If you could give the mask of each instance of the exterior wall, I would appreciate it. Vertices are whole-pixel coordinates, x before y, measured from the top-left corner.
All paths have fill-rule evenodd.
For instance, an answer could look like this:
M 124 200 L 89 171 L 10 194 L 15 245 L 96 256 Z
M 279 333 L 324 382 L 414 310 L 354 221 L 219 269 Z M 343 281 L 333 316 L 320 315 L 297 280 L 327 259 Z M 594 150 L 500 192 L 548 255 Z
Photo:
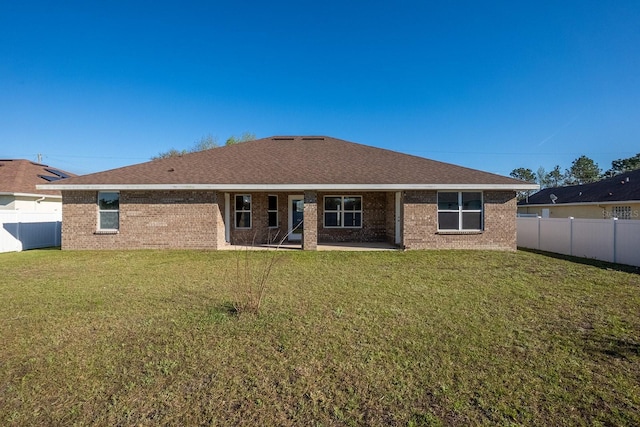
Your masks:
M 355 192 L 344 192 L 318 193 L 318 242 L 323 243 L 346 242 L 382 242 L 387 241 L 387 198 L 394 193 L 376 192 Z M 324 228 L 324 196 L 332 196 L 330 195 L 341 196 L 351 195 L 362 197 L 362 228 Z
M 629 206 L 631 209 L 631 219 L 640 220 L 640 202 L 618 202 L 620 203 L 601 205 L 594 204 L 588 205 L 580 205 L 564 206 L 559 204 L 555 205 L 537 206 L 522 206 L 518 207 L 518 213 L 529 214 L 535 214 L 542 217 L 542 209 L 549 209 L 549 218 L 567 218 L 569 217 L 591 219 L 609 219 L 613 217 L 613 208 L 617 206 Z
M 386 241 L 393 242 L 394 236 L 394 193 L 376 192 L 370 192 L 322 193 L 318 192 L 316 209 L 317 215 L 317 243 L 352 242 L 381 242 Z M 237 245 L 250 245 L 254 242 L 260 244 L 281 240 L 288 232 L 288 196 L 296 193 L 283 193 L 272 192 L 268 193 L 231 193 L 231 243 Z M 363 226 L 359 228 L 324 228 L 324 197 L 329 195 L 353 195 L 362 196 L 363 210 Z M 235 224 L 234 202 L 236 195 L 251 194 L 252 198 L 252 229 L 236 229 Z M 268 228 L 268 195 L 278 195 L 278 228 Z M 305 224 L 309 225 L 307 219 L 308 215 L 305 209 Z M 387 229 L 390 220 L 391 230 Z M 387 218 L 391 211 L 391 220 Z M 305 226 L 305 232 L 309 234 L 308 230 Z
M 119 233 L 102 233 L 98 231 L 97 191 L 63 191 L 62 249 L 130 249 L 153 248 L 217 248 L 221 215 L 218 203 L 219 193 L 202 191 L 121 191 L 119 208 L 120 214 Z
M 230 243 L 236 245 L 250 245 L 254 243 L 261 244 L 275 242 L 279 242 L 288 234 L 288 195 L 294 193 L 272 192 L 262 192 L 256 193 L 238 192 L 236 193 L 230 193 Z M 235 195 L 251 194 L 252 198 L 252 227 L 249 229 L 240 229 L 235 227 Z M 268 196 L 278 196 L 278 226 L 274 228 L 268 227 Z
M 0 195 L 0 210 L 18 210 L 34 212 L 40 212 L 44 213 L 51 212 L 60 212 L 62 209 L 62 200 L 59 198 L 52 198 L 48 197 L 41 201 L 42 196 L 23 196 L 19 195 L 15 196 L 5 195 Z
M 403 219 L 403 244 L 406 249 L 479 249 L 516 250 L 516 196 L 514 191 L 483 191 L 484 207 L 484 229 L 480 232 L 461 232 L 456 233 L 446 232 L 438 232 L 437 223 L 437 191 L 406 191 L 404 196 Z
M 216 249 L 225 245 L 225 218 L 224 193 L 212 191 L 120 191 L 120 215 L 119 232 L 114 233 L 98 231 L 97 191 L 63 191 L 62 249 L 129 249 L 152 248 L 191 248 Z M 402 220 L 402 245 L 407 249 L 485 249 L 516 250 L 516 200 L 514 191 L 484 191 L 484 230 L 480 232 L 461 233 L 437 232 L 437 191 L 405 191 L 402 196 L 401 212 Z M 395 192 L 348 192 L 344 194 L 331 193 L 316 193 L 317 243 L 348 242 L 395 242 Z M 235 226 L 235 195 L 248 193 L 229 193 L 230 240 L 232 244 L 239 245 L 277 241 L 286 236 L 288 225 L 288 196 L 295 193 L 261 193 L 252 193 L 252 228 L 239 230 Z M 324 195 L 362 195 L 363 211 L 363 226 L 359 228 L 324 228 Z M 268 195 L 278 195 L 278 227 L 268 228 Z M 304 199 L 311 200 L 310 193 Z

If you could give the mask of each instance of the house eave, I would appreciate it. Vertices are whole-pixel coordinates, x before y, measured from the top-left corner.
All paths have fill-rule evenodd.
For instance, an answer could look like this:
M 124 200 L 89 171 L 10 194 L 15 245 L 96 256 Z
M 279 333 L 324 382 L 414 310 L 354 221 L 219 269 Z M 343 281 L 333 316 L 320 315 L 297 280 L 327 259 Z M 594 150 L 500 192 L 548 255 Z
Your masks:
M 518 208 L 539 207 L 544 207 L 573 206 L 589 206 L 610 205 L 631 204 L 636 203 L 640 203 L 640 200 L 618 200 L 616 201 L 610 201 L 588 202 L 559 203 L 551 204 L 553 203 L 545 204 L 522 204 L 517 205 Z
M 533 184 L 74 184 L 47 184 L 35 186 L 39 189 L 78 191 L 84 190 L 103 191 L 109 190 L 113 191 L 132 190 L 207 190 L 230 191 L 306 191 L 311 190 L 334 191 L 342 190 L 383 191 L 426 190 L 506 190 L 514 191 L 534 190 L 540 187 Z
M 26 197 L 35 198 L 43 198 L 43 197 L 47 199 L 62 199 L 61 195 L 40 194 L 34 193 L 29 193 L 9 192 L 0 192 L 0 196 Z M 49 187 L 45 188 L 38 188 L 40 186 L 36 186 L 38 189 L 42 189 L 49 190 L 50 188 Z

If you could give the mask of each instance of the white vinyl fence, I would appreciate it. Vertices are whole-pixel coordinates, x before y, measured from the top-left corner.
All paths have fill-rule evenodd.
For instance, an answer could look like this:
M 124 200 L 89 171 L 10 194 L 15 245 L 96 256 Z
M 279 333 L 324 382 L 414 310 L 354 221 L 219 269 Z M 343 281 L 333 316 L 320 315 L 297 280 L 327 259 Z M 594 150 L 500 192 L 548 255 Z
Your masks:
M 587 258 L 636 266 L 640 266 L 640 220 L 599 219 L 549 218 L 537 218 L 519 217 L 517 221 L 517 245 L 522 247 Z
M 16 211 L 0 211 L 0 253 L 5 252 L 13 252 L 36 248 L 55 247 L 61 245 L 61 212 L 46 213 L 38 212 Z

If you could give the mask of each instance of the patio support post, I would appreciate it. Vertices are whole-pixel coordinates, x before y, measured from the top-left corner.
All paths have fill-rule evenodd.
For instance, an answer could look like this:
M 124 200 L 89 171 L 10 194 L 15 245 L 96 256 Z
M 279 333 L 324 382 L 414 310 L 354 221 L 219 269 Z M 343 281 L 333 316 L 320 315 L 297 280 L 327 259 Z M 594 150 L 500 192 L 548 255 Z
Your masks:
M 317 191 L 304 191 L 304 210 L 303 214 L 304 219 L 303 224 L 302 247 L 303 250 L 317 250 L 317 232 L 318 228 Z

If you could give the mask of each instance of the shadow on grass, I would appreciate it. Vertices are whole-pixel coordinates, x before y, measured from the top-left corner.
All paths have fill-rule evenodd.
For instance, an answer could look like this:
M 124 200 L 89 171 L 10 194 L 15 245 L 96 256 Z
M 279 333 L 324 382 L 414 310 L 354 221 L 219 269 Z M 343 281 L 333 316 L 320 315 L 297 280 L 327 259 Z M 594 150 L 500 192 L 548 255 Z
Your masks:
M 224 302 L 223 303 L 215 305 L 209 308 L 207 315 L 207 320 L 214 323 L 218 323 L 227 319 L 232 318 L 238 317 L 238 313 L 232 302 Z
M 573 256 L 544 251 L 530 248 L 518 247 L 519 251 L 534 253 L 552 258 L 564 260 L 571 262 L 595 267 L 607 270 L 611 270 L 629 273 L 640 274 L 640 267 L 638 267 L 622 264 L 618 264 L 594 259 L 577 257 Z
M 603 354 L 617 359 L 632 360 L 630 359 L 640 357 L 640 343 L 629 340 L 608 336 L 601 337 L 588 337 L 587 339 L 586 350 L 592 354 L 597 353 Z

